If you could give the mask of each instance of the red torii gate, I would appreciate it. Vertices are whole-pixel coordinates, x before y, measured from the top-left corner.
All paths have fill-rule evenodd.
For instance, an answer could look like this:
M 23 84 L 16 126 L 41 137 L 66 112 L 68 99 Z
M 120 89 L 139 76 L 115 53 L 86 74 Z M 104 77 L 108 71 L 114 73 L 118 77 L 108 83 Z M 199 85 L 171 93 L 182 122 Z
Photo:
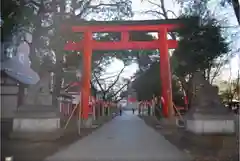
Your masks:
M 138 49 L 142 50 L 151 49 L 160 49 L 160 74 L 162 82 L 162 95 L 165 101 L 163 109 L 163 113 L 166 118 L 172 113 L 172 96 L 171 77 L 171 73 L 169 59 L 168 49 L 173 49 L 177 47 L 177 40 L 167 40 L 167 32 L 179 27 L 183 20 L 181 19 L 172 19 L 170 20 L 155 20 L 133 21 L 84 21 L 80 23 L 76 24 L 71 24 L 71 32 L 80 32 L 84 34 L 84 38 L 78 42 L 72 42 L 68 41 L 63 48 L 66 50 L 74 51 L 79 51 L 83 50 L 83 77 L 81 91 L 81 105 L 83 109 L 83 118 L 86 119 L 88 118 L 89 109 L 88 102 L 89 104 L 90 88 L 91 70 L 91 66 L 92 50 L 109 50 Z M 153 32 L 158 32 L 158 40 L 146 41 L 129 41 L 129 31 Z M 99 41 L 93 40 L 92 35 L 94 33 L 99 33 L 102 32 L 121 32 L 121 41 Z

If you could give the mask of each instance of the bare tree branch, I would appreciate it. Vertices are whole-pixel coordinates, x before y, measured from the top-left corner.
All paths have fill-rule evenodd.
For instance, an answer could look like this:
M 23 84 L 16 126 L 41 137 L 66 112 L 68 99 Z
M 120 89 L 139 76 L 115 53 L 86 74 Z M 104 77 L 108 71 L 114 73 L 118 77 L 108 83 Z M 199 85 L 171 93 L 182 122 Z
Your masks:
M 103 93 L 104 93 L 105 90 L 103 88 L 101 84 L 97 78 L 96 74 L 93 72 L 93 76 L 94 76 L 98 85 Z
M 158 11 L 154 11 L 151 13 L 155 13 L 156 15 L 156 13 L 161 15 L 166 19 L 168 19 L 167 10 L 166 11 L 164 0 L 160 0 L 160 4 L 158 4 L 154 2 L 153 2 L 150 0 L 147 1 L 147 2 L 158 7 L 160 7 L 158 8 L 162 10 L 160 12 Z M 151 11 L 150 9 L 149 11 Z
M 166 12 L 165 4 L 164 0 L 160 0 L 161 8 L 163 13 L 165 17 L 165 19 L 168 19 L 167 10 Z
M 106 93 L 116 84 L 120 77 L 120 76 L 124 70 L 126 66 L 124 66 L 117 76 L 117 77 L 114 82 L 110 85 L 106 91 Z
M 170 13 L 174 16 L 177 17 L 175 13 L 173 11 L 169 10 L 166 9 L 164 0 L 160 0 L 160 4 L 158 4 L 154 2 L 153 2 L 150 0 L 146 1 L 149 2 L 149 3 L 158 7 L 159 7 L 159 10 L 161 11 L 151 10 L 145 11 L 145 13 L 154 15 L 155 16 L 160 18 L 169 19 L 168 14 L 169 13 Z M 173 38 L 171 39 L 176 40 L 176 36 L 175 34 L 171 32 L 171 33 L 168 34 Z
M 223 67 L 224 63 L 220 62 L 220 64 L 219 62 L 211 78 L 211 81 L 210 78 L 211 77 L 209 76 L 210 84 L 212 84 L 214 80 L 220 73 L 219 73 L 221 68 Z M 211 69 L 209 72 L 209 75 L 210 75 Z
M 173 11 L 169 10 L 167 10 L 167 14 L 169 11 L 176 19 L 177 17 L 177 16 Z
M 93 63 L 93 69 L 95 69 L 101 65 L 103 61 L 103 59 L 100 59 L 99 62 L 95 63 Z
M 111 98 L 116 96 L 119 92 L 121 92 L 124 88 L 125 87 L 130 84 L 133 80 L 138 78 L 140 76 L 135 77 L 137 76 L 132 76 L 134 77 L 130 77 L 132 78 L 126 82 L 128 83 L 126 83 L 118 90 L 111 96 Z
M 86 1 L 88 2 L 83 1 L 82 3 L 83 3 L 80 9 L 81 9 L 80 13 L 76 16 L 81 17 L 83 16 L 83 15 L 86 11 L 87 10 L 89 9 L 90 3 L 93 1 L 91 0 Z M 85 2 L 85 3 L 84 4 L 84 2 Z
M 231 59 L 234 54 L 235 53 L 231 53 L 229 54 L 225 57 L 221 57 L 220 60 L 217 60 L 219 61 L 209 67 L 210 69 L 208 75 L 209 73 L 209 79 L 208 79 L 211 84 L 212 84 L 215 78 L 220 75 L 220 71 L 225 64 Z M 215 69 L 214 72 L 212 72 L 212 69 Z M 213 73 L 213 74 L 210 75 L 210 73 Z M 212 66 L 215 65 L 215 67 Z
M 111 96 L 111 98 L 115 96 L 120 92 L 124 89 L 123 88 L 127 86 L 130 82 L 129 82 L 125 84 L 118 90 Z
M 40 7 L 41 4 L 36 2 L 37 1 L 31 0 L 28 2 L 31 3 L 36 6 L 39 7 Z
M 101 4 L 89 6 L 89 9 L 96 9 L 103 6 L 107 6 L 112 7 L 116 6 L 116 8 L 119 4 L 120 6 L 120 3 L 113 4 L 109 4 L 99 3 Z
M 116 75 L 105 77 L 106 78 L 101 78 L 98 80 L 104 80 L 112 78 L 118 76 L 118 74 L 114 74 Z
M 118 102 L 123 99 L 121 96 L 120 98 L 115 100 L 117 102 Z
M 240 25 L 240 5 L 238 0 L 232 0 L 232 5 L 234 9 L 235 14 L 239 25 Z
M 104 6 L 107 7 L 115 7 L 113 6 L 118 7 L 121 5 L 123 5 L 124 2 L 112 3 L 100 3 L 96 5 L 90 5 L 92 1 L 93 0 L 90 0 L 85 3 L 83 5 L 81 12 L 76 16 L 81 17 L 82 17 L 84 13 L 86 13 L 87 10 L 93 9 L 97 9 Z
M 165 18 L 164 14 L 159 11 L 151 10 L 147 10 L 149 11 L 145 11 L 144 13 L 153 15 L 154 16 L 161 18 Z
M 98 66 L 99 68 L 102 63 L 104 59 L 100 59 L 97 63 L 93 63 L 93 73 L 95 74 L 94 78 L 99 80 L 99 79 L 101 76 L 99 73 L 103 72 L 102 71 L 96 72 L 96 68 L 97 70 Z M 96 74 L 98 73 L 99 75 L 97 76 Z
M 149 0 L 147 0 L 147 2 L 160 8 L 162 8 L 161 4 L 158 4 Z
M 90 81 L 91 87 L 92 88 L 96 89 L 95 86 L 92 81 Z

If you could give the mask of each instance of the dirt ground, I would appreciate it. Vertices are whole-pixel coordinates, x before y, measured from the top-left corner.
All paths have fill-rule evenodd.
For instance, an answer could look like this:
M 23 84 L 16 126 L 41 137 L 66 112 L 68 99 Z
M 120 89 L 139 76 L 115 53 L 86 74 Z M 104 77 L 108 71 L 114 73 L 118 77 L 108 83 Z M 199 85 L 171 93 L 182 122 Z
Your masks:
M 162 134 L 165 138 L 180 149 L 181 149 L 186 152 L 191 154 L 195 158 L 194 161 L 239 161 L 239 132 L 238 135 L 218 136 L 217 135 L 211 136 L 201 136 L 197 135 L 187 132 L 182 128 L 179 128 L 171 124 L 167 124 L 166 121 L 160 121 L 160 122 L 156 120 L 151 117 L 145 116 L 140 116 L 145 122 L 148 125 L 152 127 L 157 131 Z
M 11 128 L 11 122 L 5 123 L 6 124 L 1 123 L 1 135 L 1 160 L 4 161 L 4 158 L 8 156 L 14 156 L 14 161 L 41 161 L 45 158 L 76 141 L 90 134 L 95 130 L 99 128 L 105 123 L 111 120 L 111 118 L 105 118 L 100 124 L 97 128 L 86 129 L 81 129 L 81 136 L 78 135 L 76 126 L 72 127 L 71 128 L 71 124 L 69 127 L 61 138 L 56 140 L 51 141 L 39 142 L 33 142 L 25 140 L 19 140 L 9 139 L 8 135 L 11 131 L 10 126 Z

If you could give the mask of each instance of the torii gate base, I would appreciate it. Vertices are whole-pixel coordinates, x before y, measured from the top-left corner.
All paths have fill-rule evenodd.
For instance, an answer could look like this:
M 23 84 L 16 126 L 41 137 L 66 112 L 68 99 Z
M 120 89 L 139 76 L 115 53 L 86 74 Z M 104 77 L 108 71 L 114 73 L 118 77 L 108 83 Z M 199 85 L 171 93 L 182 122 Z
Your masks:
M 135 21 L 112 21 L 108 22 L 104 21 L 88 21 L 82 22 L 78 24 L 71 24 L 71 32 L 80 32 L 84 33 L 84 39 L 78 42 L 67 42 L 63 49 L 67 50 L 74 51 L 79 51 L 83 50 L 83 77 L 81 91 L 81 102 L 83 109 L 83 118 L 86 119 L 88 118 L 89 108 L 90 85 L 91 73 L 91 65 L 92 51 L 95 50 L 124 50 L 122 49 L 131 50 L 137 49 L 144 50 L 155 49 L 159 49 L 160 53 L 160 74 L 162 82 L 162 96 L 166 102 L 163 108 L 163 113 L 165 117 L 173 114 L 172 103 L 171 73 L 170 68 L 168 49 L 177 47 L 177 40 L 167 40 L 167 32 L 172 30 L 177 27 L 183 21 L 179 19 L 173 19 L 171 20 L 157 20 Z M 158 40 L 148 41 L 129 41 L 129 32 L 131 31 L 154 32 L 158 32 Z M 97 41 L 92 39 L 92 34 L 98 32 L 121 32 L 121 41 L 113 41 L 103 42 Z

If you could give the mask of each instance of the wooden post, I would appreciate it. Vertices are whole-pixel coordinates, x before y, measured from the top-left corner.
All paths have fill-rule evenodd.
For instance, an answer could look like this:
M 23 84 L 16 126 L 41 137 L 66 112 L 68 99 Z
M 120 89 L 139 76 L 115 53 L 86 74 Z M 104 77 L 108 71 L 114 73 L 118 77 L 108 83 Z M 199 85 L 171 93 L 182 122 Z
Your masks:
M 110 116 L 110 104 L 108 107 L 108 116 Z
M 103 103 L 101 107 L 101 112 L 102 114 L 100 115 L 105 116 L 105 103 Z
M 98 121 L 101 117 L 101 103 L 99 101 L 98 108 Z
M 96 105 L 94 103 L 92 106 L 93 110 L 92 108 L 93 112 L 93 119 L 95 122 L 96 118 Z
M 151 103 L 151 116 L 155 115 L 154 114 L 154 105 L 152 101 Z

